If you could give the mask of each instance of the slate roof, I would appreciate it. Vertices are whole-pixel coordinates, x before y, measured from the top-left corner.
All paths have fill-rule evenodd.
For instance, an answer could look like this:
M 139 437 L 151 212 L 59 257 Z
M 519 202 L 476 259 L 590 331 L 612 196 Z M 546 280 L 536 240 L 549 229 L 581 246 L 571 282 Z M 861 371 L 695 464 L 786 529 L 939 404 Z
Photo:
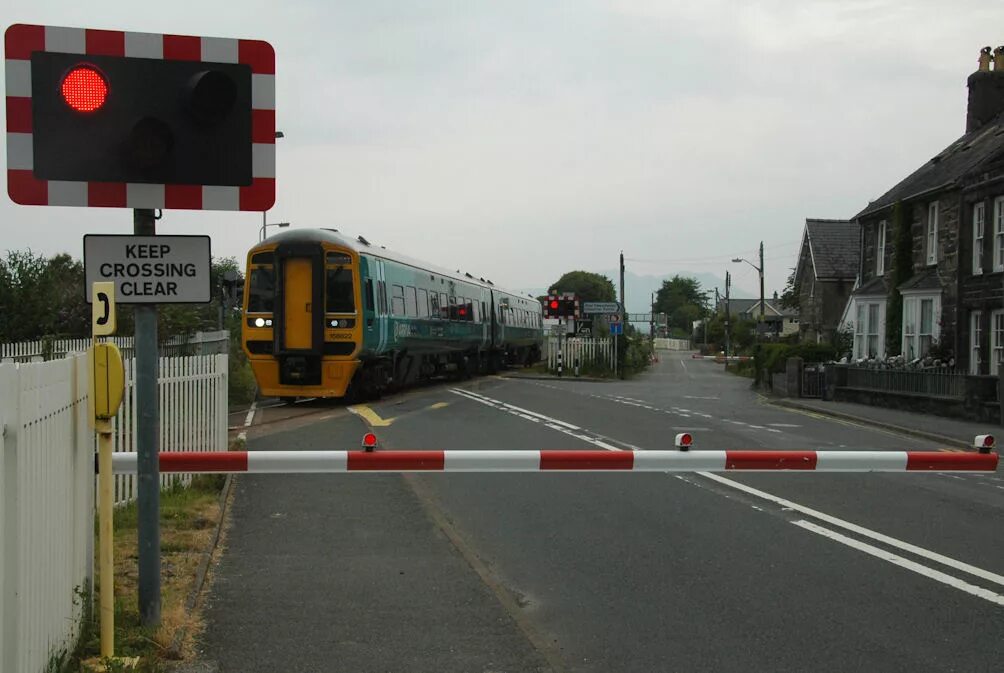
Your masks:
M 888 289 L 884 277 L 876 277 L 856 289 L 852 294 L 856 296 L 867 296 L 888 295 Z
M 937 275 L 937 270 L 932 268 L 915 275 L 897 287 L 901 292 L 907 290 L 942 290 L 942 285 Z
M 863 217 L 892 205 L 897 201 L 909 199 L 958 185 L 963 178 L 978 171 L 979 167 L 996 159 L 1004 157 L 1004 112 L 986 124 L 960 138 L 857 214 L 853 219 Z
M 808 244 L 816 279 L 827 278 L 852 279 L 857 276 L 860 252 L 860 232 L 858 223 L 847 220 L 817 219 L 806 219 L 805 234 L 803 238 L 803 245 Z

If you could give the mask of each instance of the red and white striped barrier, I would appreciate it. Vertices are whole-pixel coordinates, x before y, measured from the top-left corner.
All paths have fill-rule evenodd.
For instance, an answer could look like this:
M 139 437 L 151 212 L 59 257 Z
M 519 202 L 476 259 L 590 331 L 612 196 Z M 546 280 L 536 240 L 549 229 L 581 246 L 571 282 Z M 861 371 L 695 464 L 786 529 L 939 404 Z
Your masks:
M 160 453 L 160 472 L 205 473 L 330 473 L 353 472 L 531 472 L 556 471 L 715 472 L 748 470 L 765 471 L 868 472 L 992 472 L 997 469 L 999 457 L 995 452 L 981 453 L 922 451 L 760 451 L 754 450 L 658 451 L 552 450 L 431 450 L 425 451 L 275 451 L 189 452 Z M 116 473 L 136 473 L 137 453 L 120 452 L 113 455 L 113 468 Z

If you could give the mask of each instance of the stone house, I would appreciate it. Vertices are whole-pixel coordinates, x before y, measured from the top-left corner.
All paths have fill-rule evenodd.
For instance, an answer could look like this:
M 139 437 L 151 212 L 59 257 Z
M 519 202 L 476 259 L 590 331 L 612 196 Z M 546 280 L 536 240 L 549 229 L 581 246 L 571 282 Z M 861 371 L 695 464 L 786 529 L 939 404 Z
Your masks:
M 799 299 L 799 329 L 801 342 L 814 343 L 833 343 L 844 310 L 858 274 L 860 249 L 860 228 L 857 222 L 846 220 L 824 219 L 806 219 L 802 241 L 794 276 Z
M 854 330 L 854 358 L 902 354 L 910 360 L 928 355 L 954 359 L 958 368 L 981 374 L 997 374 L 1004 359 L 1004 46 L 991 53 L 989 46 L 980 52 L 978 71 L 969 76 L 966 133 L 853 217 L 860 227 L 860 262 L 858 280 L 845 311 L 845 324 Z

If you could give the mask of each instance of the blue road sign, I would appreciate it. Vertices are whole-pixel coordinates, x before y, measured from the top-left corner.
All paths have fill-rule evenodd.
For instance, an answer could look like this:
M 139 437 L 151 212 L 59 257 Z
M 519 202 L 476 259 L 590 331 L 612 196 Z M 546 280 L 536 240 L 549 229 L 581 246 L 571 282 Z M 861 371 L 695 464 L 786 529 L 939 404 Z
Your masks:
M 610 335 L 623 335 L 623 323 L 612 323 L 608 326 L 610 326 Z

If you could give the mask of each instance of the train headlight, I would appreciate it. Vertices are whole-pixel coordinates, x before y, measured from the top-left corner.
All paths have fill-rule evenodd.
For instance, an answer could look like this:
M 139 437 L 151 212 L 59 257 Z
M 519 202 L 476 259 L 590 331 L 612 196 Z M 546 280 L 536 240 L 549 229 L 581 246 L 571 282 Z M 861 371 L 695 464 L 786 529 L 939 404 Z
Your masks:
M 254 324 L 257 327 L 263 327 L 267 324 L 264 318 L 259 317 L 255 319 Z
M 339 327 L 340 322 L 336 319 L 330 321 L 330 327 L 335 328 Z
M 271 327 L 273 323 L 272 319 L 266 319 L 265 322 L 265 326 Z

